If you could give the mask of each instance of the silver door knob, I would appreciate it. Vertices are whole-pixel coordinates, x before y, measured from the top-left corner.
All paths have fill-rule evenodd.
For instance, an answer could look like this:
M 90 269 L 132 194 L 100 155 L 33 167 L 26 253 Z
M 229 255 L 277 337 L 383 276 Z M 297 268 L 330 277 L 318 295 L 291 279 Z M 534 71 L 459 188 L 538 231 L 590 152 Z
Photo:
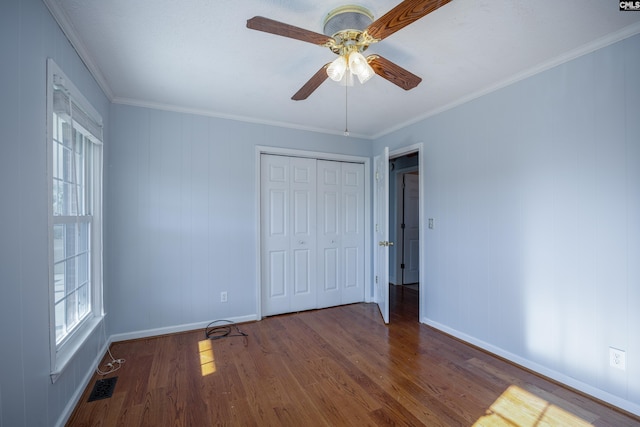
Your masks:
M 379 244 L 379 246 L 387 246 L 385 247 L 393 246 L 394 244 L 393 242 L 385 241 L 380 241 Z

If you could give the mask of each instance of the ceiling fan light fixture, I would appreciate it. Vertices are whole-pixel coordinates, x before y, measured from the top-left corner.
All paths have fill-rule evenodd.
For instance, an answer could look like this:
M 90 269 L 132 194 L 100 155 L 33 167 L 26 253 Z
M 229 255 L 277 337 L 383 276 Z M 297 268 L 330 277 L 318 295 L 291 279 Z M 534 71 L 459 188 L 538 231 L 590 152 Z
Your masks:
M 348 62 L 349 68 L 354 74 L 358 75 L 365 70 L 367 64 L 366 60 L 362 54 L 358 52 L 353 52 L 349 55 Z
M 340 56 L 334 60 L 327 68 L 327 75 L 333 80 L 338 82 L 342 80 L 348 67 L 347 62 L 344 56 Z
M 372 78 L 375 73 L 372 67 L 367 63 L 365 67 L 363 69 L 357 76 L 360 83 L 363 84 L 367 81 Z
M 367 81 L 374 75 L 374 71 L 367 61 L 365 57 L 359 52 L 353 52 L 349 55 L 348 66 L 351 72 L 357 76 L 361 84 Z

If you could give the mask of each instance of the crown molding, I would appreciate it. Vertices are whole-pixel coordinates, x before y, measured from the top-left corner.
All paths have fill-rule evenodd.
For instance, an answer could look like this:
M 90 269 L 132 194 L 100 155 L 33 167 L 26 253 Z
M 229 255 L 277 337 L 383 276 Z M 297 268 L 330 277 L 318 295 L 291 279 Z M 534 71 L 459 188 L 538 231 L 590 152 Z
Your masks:
M 136 99 L 116 97 L 112 101 L 113 104 L 117 104 L 163 111 L 167 111 L 177 113 L 203 116 L 248 123 L 296 130 L 340 136 L 347 138 L 373 140 L 370 135 L 355 133 L 351 133 L 345 136 L 344 131 L 300 125 L 284 122 L 269 120 L 265 120 L 253 117 L 229 114 L 212 110 L 192 108 L 170 104 L 153 102 Z
M 58 0 L 42 0 L 68 40 L 71 44 L 88 70 L 109 100 L 112 102 L 114 97 L 113 93 L 106 79 L 99 68 L 92 59 L 90 52 L 77 34 L 76 30 L 68 16 L 64 10 L 59 4 Z
M 618 31 L 611 33 L 579 47 L 569 51 L 552 59 L 536 65 L 496 83 L 457 99 L 450 103 L 430 110 L 414 118 L 387 129 L 377 134 L 373 135 L 371 139 L 376 140 L 382 137 L 441 113 L 452 109 L 488 94 L 496 91 L 565 63 L 633 36 L 640 33 L 640 22 L 622 28 Z

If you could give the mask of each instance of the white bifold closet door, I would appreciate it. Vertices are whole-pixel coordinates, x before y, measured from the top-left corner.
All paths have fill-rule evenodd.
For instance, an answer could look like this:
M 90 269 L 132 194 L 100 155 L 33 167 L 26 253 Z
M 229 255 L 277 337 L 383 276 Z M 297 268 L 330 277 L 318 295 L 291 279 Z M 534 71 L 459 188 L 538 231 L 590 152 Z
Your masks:
M 316 290 L 317 286 L 316 253 L 316 160 L 312 159 L 267 155 L 261 155 L 261 212 L 262 248 L 261 252 L 262 274 L 262 315 L 270 315 L 316 308 Z
M 318 160 L 318 196 L 317 200 L 318 214 L 317 220 L 318 242 L 318 308 L 363 301 L 364 297 L 364 164 L 358 164 Z
M 261 256 L 262 312 L 264 316 L 364 301 L 364 165 L 275 155 L 261 155 Z

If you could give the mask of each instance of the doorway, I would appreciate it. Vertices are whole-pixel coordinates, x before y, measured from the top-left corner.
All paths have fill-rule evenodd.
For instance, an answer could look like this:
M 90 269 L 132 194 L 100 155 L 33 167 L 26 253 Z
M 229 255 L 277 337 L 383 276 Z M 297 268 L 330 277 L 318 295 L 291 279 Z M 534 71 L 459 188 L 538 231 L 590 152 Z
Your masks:
M 390 153 L 389 164 L 389 189 L 390 193 L 389 202 L 389 223 L 390 239 L 396 243 L 389 251 L 390 280 L 390 308 L 397 313 L 411 311 L 420 321 L 422 309 L 422 299 L 420 294 L 422 271 L 421 253 L 424 242 L 421 238 L 421 217 L 420 212 L 422 204 L 420 151 L 418 147 L 415 151 Z
M 418 157 L 416 152 L 389 160 L 390 172 L 390 234 L 395 244 L 390 251 L 390 282 L 396 285 L 417 286 L 419 282 L 419 249 L 420 245 L 419 232 L 419 182 Z
M 421 184 L 425 177 L 424 170 L 423 143 L 418 143 L 390 152 L 388 147 L 381 147 L 380 151 L 376 152 L 373 160 L 375 173 L 371 176 L 375 185 L 373 195 L 373 211 L 374 224 L 373 233 L 375 246 L 372 247 L 372 251 L 375 255 L 373 272 L 376 280 L 372 283 L 373 300 L 378 305 L 383 322 L 389 324 L 390 291 L 391 283 L 389 271 L 390 259 L 390 248 L 394 248 L 394 242 L 390 238 L 390 212 L 389 193 L 390 159 L 394 159 L 417 152 L 419 178 L 418 195 L 419 250 L 417 254 L 419 269 L 418 273 L 419 277 L 418 287 L 419 291 L 419 299 L 418 320 L 426 319 L 426 310 L 424 302 L 426 286 L 424 280 L 425 262 L 425 222 L 426 212 L 424 208 L 425 200 L 424 196 L 425 186 Z

